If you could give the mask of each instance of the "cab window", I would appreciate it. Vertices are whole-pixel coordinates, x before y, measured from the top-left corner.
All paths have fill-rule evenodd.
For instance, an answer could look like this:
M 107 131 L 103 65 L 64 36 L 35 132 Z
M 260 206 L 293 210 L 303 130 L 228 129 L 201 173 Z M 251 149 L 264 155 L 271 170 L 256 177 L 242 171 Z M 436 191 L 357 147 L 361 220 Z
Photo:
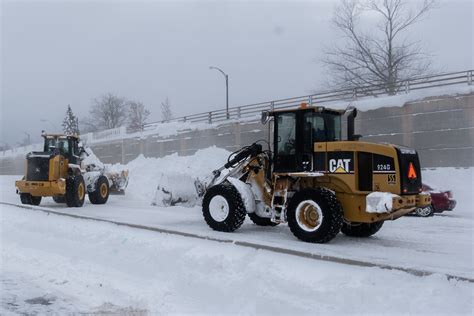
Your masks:
M 295 146 L 296 118 L 295 113 L 283 113 L 277 116 L 278 122 L 278 138 L 277 142 L 278 146 L 277 151 L 279 155 L 294 155 L 296 150 Z
M 68 139 L 58 139 L 57 148 L 58 148 L 61 155 L 65 156 L 69 155 L 69 143 Z

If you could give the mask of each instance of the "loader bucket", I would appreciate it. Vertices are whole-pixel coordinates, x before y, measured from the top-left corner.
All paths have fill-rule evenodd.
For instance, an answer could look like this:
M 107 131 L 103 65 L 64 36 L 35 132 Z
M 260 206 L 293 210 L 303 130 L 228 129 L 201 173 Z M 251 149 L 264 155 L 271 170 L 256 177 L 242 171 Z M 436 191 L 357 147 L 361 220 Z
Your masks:
M 128 176 L 128 170 L 123 170 L 119 172 L 106 172 L 106 175 L 108 178 L 112 183 L 110 186 L 110 193 L 113 194 L 123 195 L 125 194 L 125 190 L 128 184 L 129 177 Z
M 176 205 L 195 206 L 199 201 L 199 197 L 195 184 L 198 180 L 186 174 L 175 174 L 171 175 L 161 174 L 158 178 L 154 201 L 152 201 L 152 205 L 163 206 L 172 206 Z

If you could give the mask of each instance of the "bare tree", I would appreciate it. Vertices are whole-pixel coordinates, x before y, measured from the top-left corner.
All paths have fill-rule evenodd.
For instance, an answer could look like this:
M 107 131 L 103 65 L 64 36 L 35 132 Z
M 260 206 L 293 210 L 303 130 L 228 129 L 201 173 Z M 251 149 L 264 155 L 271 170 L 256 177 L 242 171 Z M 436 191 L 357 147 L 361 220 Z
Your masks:
M 435 0 L 424 0 L 419 7 L 413 8 L 408 4 L 409 0 L 342 0 L 334 12 L 333 25 L 344 34 L 344 45 L 336 45 L 326 51 L 326 56 L 323 61 L 331 74 L 332 83 L 339 87 L 346 88 L 355 88 L 367 85 L 375 85 L 384 87 L 388 94 L 395 94 L 397 90 L 397 81 L 402 81 L 414 76 L 426 74 L 430 67 L 429 57 L 423 53 L 419 41 L 410 40 L 408 35 L 413 25 L 423 19 L 435 5 Z M 374 21 L 373 25 L 363 25 L 362 21 Z M 370 14 L 370 19 L 362 19 Z
M 173 117 L 173 115 L 171 109 L 171 105 L 169 101 L 168 97 L 167 97 L 164 102 L 161 103 L 162 120 L 164 121 L 168 121 L 172 119 Z
M 126 102 L 124 98 L 118 97 L 110 93 L 109 93 L 102 96 L 98 99 L 94 99 L 94 102 L 90 111 L 92 122 L 95 127 L 100 130 L 116 128 L 124 125 L 126 121 L 127 117 L 127 111 Z
M 150 110 L 146 109 L 144 104 L 140 102 L 135 101 L 131 101 L 127 103 L 129 107 L 128 111 L 128 115 L 129 127 L 132 131 L 142 131 L 144 127 L 144 125 L 147 119 L 150 114 Z
M 99 130 L 100 129 L 96 126 L 96 122 L 90 117 L 84 117 L 80 119 L 78 123 L 78 126 L 80 126 L 80 129 L 83 134 L 91 132 L 95 132 Z

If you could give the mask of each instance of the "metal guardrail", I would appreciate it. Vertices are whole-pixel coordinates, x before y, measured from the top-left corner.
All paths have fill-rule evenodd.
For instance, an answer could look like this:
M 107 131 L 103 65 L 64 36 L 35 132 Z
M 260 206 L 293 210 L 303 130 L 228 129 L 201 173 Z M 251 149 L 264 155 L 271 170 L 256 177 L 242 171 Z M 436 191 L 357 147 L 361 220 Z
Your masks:
M 474 81 L 474 70 L 466 70 L 468 71 L 453 72 L 427 76 L 417 77 L 407 80 L 394 83 L 390 89 L 394 93 L 388 93 L 388 87 L 383 85 L 372 85 L 362 86 L 355 89 L 344 89 L 320 92 L 314 94 L 295 97 L 239 106 L 229 107 L 229 119 L 237 119 L 246 118 L 258 115 L 264 110 L 268 110 L 289 108 L 299 106 L 303 101 L 310 105 L 341 101 L 357 100 L 362 97 L 377 97 L 383 95 L 407 94 L 411 91 L 447 86 L 465 84 L 472 85 Z M 166 122 L 203 122 L 214 123 L 222 122 L 227 120 L 227 114 L 225 109 L 215 110 L 215 111 L 199 113 L 175 118 Z M 165 121 L 159 121 L 145 124 L 145 130 L 150 129 L 154 126 L 165 122 Z

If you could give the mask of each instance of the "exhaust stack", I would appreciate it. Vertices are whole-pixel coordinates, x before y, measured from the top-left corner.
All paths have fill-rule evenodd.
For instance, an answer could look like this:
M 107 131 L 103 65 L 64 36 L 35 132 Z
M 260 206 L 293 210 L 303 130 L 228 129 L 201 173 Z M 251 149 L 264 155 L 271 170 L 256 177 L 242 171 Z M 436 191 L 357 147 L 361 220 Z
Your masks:
M 363 136 L 356 134 L 355 133 L 355 118 L 357 115 L 357 109 L 355 108 L 353 108 L 351 112 L 348 114 L 347 121 L 347 139 L 350 141 L 357 141 Z

